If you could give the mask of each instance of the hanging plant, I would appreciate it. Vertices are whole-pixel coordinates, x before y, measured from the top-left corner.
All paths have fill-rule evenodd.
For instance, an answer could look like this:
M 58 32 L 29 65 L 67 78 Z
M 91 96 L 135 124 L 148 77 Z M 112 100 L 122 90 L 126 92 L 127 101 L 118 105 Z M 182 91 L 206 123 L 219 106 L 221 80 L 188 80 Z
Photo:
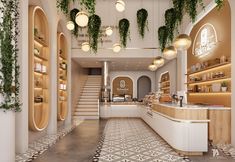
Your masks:
M 121 19 L 119 22 L 119 26 L 120 42 L 121 44 L 125 49 L 127 45 L 127 37 L 130 36 L 130 32 L 129 29 L 130 25 L 129 20 L 128 20 L 124 18 L 125 19 Z
M 95 15 L 90 16 L 89 19 L 88 26 L 88 30 L 89 40 L 90 46 L 94 53 L 97 53 L 98 45 L 98 39 L 100 36 L 101 19 L 99 16 L 94 14 Z
M 69 10 L 69 5 L 71 1 L 73 1 L 74 3 L 75 0 L 57 0 L 57 8 L 59 8 L 64 14 L 68 14 Z
M 145 33 L 145 29 L 147 28 L 148 30 L 148 24 L 147 17 L 148 19 L 148 14 L 147 10 L 142 8 L 143 9 L 138 10 L 137 13 L 137 22 L 139 34 L 142 38 L 143 40 Z
M 204 8 L 203 0 L 185 0 L 186 7 L 185 5 L 185 7 L 186 11 L 190 17 L 192 22 L 195 22 L 197 14 L 197 8 L 199 5 L 203 7 Z
M 224 0 L 215 0 L 215 2 L 217 5 L 217 9 L 219 10 L 223 7 L 224 3 Z
M 82 6 L 84 6 L 90 15 L 93 15 L 95 13 L 95 9 L 96 1 L 94 0 L 81 0 L 80 2 Z
M 18 10 L 19 6 L 19 1 L 17 0 L 10 0 L 8 1 L 1 1 L 2 5 L 0 9 L 2 17 L 2 20 L 0 24 L 0 65 L 1 63 L 0 70 L 0 88 L 1 86 L 0 93 L 3 98 L 3 100 L 0 104 L 0 109 L 19 111 L 21 110 L 20 106 L 19 95 L 19 66 L 17 61 L 18 59 L 18 50 L 17 46 L 18 42 L 17 43 L 18 31 L 18 26 L 19 14 Z
M 75 20 L 76 16 L 76 15 L 79 11 L 79 10 L 75 8 L 71 10 L 70 13 L 70 18 L 71 20 L 74 24 L 74 30 L 72 32 L 75 37 L 78 37 L 78 31 L 79 27 L 76 22 Z
M 176 13 L 177 23 L 177 25 L 181 23 L 183 18 L 184 11 L 185 5 L 185 0 L 171 0 L 173 1 L 173 5 Z
M 177 17 L 176 12 L 174 8 L 169 8 L 171 9 L 166 10 L 165 15 L 165 25 L 167 28 L 168 32 L 168 36 L 167 40 L 171 43 L 172 43 L 174 37 L 174 33 L 177 26 Z
M 167 42 L 168 34 L 168 30 L 166 26 L 161 26 L 160 28 L 159 26 L 158 33 L 158 38 L 161 51 L 163 51 L 165 49 Z

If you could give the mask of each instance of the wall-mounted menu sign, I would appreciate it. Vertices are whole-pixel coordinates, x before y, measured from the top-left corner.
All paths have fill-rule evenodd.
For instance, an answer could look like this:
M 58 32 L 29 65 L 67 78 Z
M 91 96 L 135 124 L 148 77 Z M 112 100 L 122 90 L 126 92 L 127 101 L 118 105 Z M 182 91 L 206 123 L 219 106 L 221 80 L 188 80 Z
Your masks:
M 196 35 L 195 39 L 193 43 L 192 53 L 196 56 L 198 57 L 202 57 L 207 55 L 211 53 L 215 47 L 217 42 L 217 34 L 215 29 L 213 25 L 208 23 L 206 24 L 204 24 L 198 31 Z
M 113 82 L 113 94 L 119 96 L 126 95 L 124 94 L 129 95 L 133 96 L 133 81 L 128 77 L 118 77 L 114 79 Z

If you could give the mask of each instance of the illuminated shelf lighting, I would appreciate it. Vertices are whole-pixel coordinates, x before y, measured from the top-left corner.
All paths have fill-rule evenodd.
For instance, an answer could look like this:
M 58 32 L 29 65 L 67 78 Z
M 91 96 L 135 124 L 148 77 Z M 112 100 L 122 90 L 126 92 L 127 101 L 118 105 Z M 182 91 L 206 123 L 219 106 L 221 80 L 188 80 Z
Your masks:
M 34 55 L 35 57 L 33 58 L 41 61 L 43 60 L 44 61 L 49 61 L 47 59 L 39 55 L 35 54 Z
M 192 93 L 194 92 L 190 93 L 187 94 L 191 95 L 196 96 L 211 95 L 231 95 L 231 92 L 211 92 L 205 93 L 207 92 L 203 93 L 205 92 Z
M 38 45 L 39 46 L 46 46 L 47 47 L 48 46 L 47 43 L 42 40 L 41 40 L 37 37 L 35 35 L 34 39 L 34 43 Z
M 34 74 L 41 75 L 47 75 L 47 73 L 45 73 L 38 71 L 34 71 Z
M 162 83 L 167 83 L 171 81 L 164 81 L 162 82 L 158 82 L 160 83 L 164 84 Z
M 170 86 L 166 87 L 159 88 L 163 90 L 170 89 Z
M 195 82 L 189 83 L 191 82 L 187 83 L 185 83 L 191 86 L 198 85 L 208 84 L 220 82 L 227 81 L 231 81 L 231 78 L 229 77 L 225 77 L 227 78 L 220 78 L 211 80 L 201 81 Z
M 186 74 L 187 75 L 191 76 L 198 75 L 206 73 L 217 70 L 223 68 L 225 68 L 231 66 L 231 63 L 229 62 L 225 62 L 227 63 L 223 63 L 208 67 L 204 69 L 194 72 Z

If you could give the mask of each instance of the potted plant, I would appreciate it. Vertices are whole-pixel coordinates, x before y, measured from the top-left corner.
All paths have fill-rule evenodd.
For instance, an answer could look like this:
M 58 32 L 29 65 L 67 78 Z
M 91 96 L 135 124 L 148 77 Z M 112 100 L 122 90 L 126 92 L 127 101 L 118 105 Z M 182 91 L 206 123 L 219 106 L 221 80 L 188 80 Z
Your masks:
M 222 92 L 226 92 L 228 88 L 228 83 L 224 81 L 224 82 L 221 83 L 221 88 Z

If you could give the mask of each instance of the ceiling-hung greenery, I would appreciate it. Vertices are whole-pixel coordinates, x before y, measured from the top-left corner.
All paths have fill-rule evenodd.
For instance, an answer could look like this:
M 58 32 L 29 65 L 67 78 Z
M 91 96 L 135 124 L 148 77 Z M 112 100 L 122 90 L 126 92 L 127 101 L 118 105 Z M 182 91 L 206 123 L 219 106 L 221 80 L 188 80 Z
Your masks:
M 177 22 L 179 25 L 182 21 L 184 12 L 185 4 L 185 0 L 172 0 L 174 8 L 176 12 Z
M 177 17 L 176 10 L 173 8 L 169 8 L 171 9 L 166 10 L 165 15 L 165 26 L 167 27 L 168 33 L 168 37 L 167 41 L 171 43 L 172 43 L 172 42 L 174 38 L 174 33 L 177 26 Z
M 76 16 L 76 15 L 79 11 L 79 10 L 75 8 L 71 10 L 70 13 L 70 18 L 71 20 L 74 24 L 74 30 L 72 32 L 75 37 L 78 37 L 78 31 L 79 27 L 76 22 L 75 20 Z
M 74 3 L 75 0 L 57 0 L 57 8 L 59 8 L 64 14 L 68 14 L 69 12 L 69 5 L 71 1 L 73 1 Z
M 17 48 L 18 42 L 17 40 L 18 36 L 18 26 L 19 14 L 18 10 L 19 6 L 19 1 L 17 0 L 10 0 L 6 1 L 1 1 L 2 6 L 0 9 L 2 21 L 0 23 L 0 65 L 1 63 L 0 70 L 0 93 L 3 99 L 3 100 L 0 104 L 0 109 L 8 110 L 19 111 L 21 110 L 20 106 L 21 106 L 19 98 L 19 66 L 17 61 L 18 59 L 18 46 Z
M 204 8 L 203 0 L 184 0 L 186 1 L 185 4 L 185 11 L 187 12 L 190 17 L 192 22 L 195 22 L 197 14 L 197 8 L 198 6 L 202 6 Z
M 95 15 L 92 15 L 89 17 L 88 28 L 89 42 L 91 49 L 94 53 L 97 53 L 98 45 L 98 40 L 100 36 L 101 19 L 99 16 L 94 14 Z
M 160 28 L 159 26 L 158 33 L 158 38 L 161 51 L 163 51 L 166 46 L 167 42 L 168 34 L 168 30 L 166 26 L 161 26 Z
M 85 7 L 89 14 L 92 15 L 95 13 L 95 9 L 96 1 L 94 0 L 80 0 L 81 5 Z
M 122 47 L 126 48 L 127 44 L 127 39 L 128 35 L 130 38 L 130 33 L 129 29 L 130 25 L 129 20 L 128 20 L 124 18 L 123 20 L 122 18 L 119 22 L 119 30 L 120 38 L 120 42 L 122 46 Z
M 147 17 L 148 19 L 148 14 L 147 10 L 142 8 L 143 9 L 138 10 L 137 13 L 137 22 L 139 34 L 142 38 L 143 40 L 145 33 L 145 29 L 147 28 L 148 30 L 148 22 Z
M 224 0 L 215 0 L 215 2 L 217 5 L 217 9 L 221 9 L 222 8 L 224 4 Z

